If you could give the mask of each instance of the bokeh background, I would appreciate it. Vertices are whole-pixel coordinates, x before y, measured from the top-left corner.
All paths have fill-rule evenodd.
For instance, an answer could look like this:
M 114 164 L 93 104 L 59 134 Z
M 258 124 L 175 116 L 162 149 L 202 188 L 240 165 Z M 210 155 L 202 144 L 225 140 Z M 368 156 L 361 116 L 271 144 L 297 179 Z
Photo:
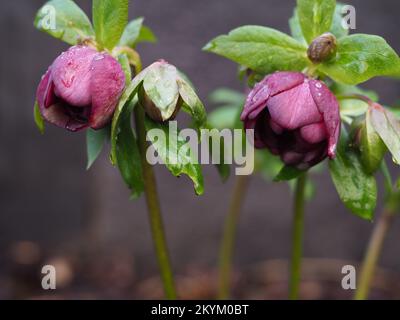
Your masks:
M 40 0 L 14 0 L 3 2 L 0 14 L 0 64 L 0 298 L 26 298 L 38 296 L 93 297 L 152 298 L 158 295 L 157 272 L 144 199 L 129 201 L 129 194 L 116 169 L 111 166 L 106 151 L 90 171 L 86 172 L 85 133 L 72 134 L 48 125 L 44 137 L 39 134 L 33 122 L 32 111 L 36 88 L 41 76 L 59 53 L 68 46 L 33 28 L 34 15 L 44 2 Z M 161 57 L 174 64 L 190 77 L 209 112 L 215 107 L 207 102 L 207 95 L 219 86 L 241 90 L 242 86 L 236 78 L 236 64 L 200 50 L 211 38 L 244 24 L 266 25 L 289 33 L 287 19 L 291 16 L 295 1 L 271 0 L 132 0 L 130 7 L 130 18 L 142 16 L 158 37 L 159 43 L 140 45 L 139 50 L 146 65 Z M 212 286 L 223 222 L 235 177 L 223 185 L 214 167 L 204 166 L 205 195 L 195 197 L 191 183 L 186 177 L 175 178 L 163 167 L 156 168 L 159 190 L 174 270 L 180 275 L 181 285 L 193 291 L 193 296 Z M 251 182 L 240 223 L 235 260 L 236 270 L 251 270 L 269 259 L 279 259 L 272 269 L 279 272 L 290 252 L 291 207 L 289 187 L 284 183 L 267 184 L 260 176 L 254 176 Z M 307 205 L 304 256 L 314 259 L 331 258 L 330 272 L 340 278 L 341 261 L 361 261 L 373 224 L 353 216 L 340 202 L 327 172 L 313 178 L 317 185 L 317 196 Z M 347 2 L 357 8 L 357 32 L 381 35 L 400 53 L 400 43 L 398 34 L 400 2 L 393 0 L 356 0 Z M 389 232 L 380 264 L 390 274 L 400 274 L 400 218 Z M 382 102 L 391 105 L 400 97 L 400 83 L 386 79 L 374 79 L 363 86 L 378 91 Z M 60 289 L 53 293 L 44 293 L 40 287 L 40 266 L 49 261 L 59 267 Z M 90 16 L 91 1 L 77 1 Z M 340 282 L 333 282 L 331 290 L 340 290 Z M 398 287 L 400 282 L 390 281 L 390 287 Z M 399 169 L 391 167 L 395 174 Z

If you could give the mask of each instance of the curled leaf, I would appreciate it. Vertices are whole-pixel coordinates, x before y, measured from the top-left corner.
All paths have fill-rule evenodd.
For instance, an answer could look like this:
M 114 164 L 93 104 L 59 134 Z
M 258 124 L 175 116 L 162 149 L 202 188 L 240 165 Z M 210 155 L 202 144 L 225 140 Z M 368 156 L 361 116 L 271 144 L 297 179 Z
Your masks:
M 94 31 L 90 21 L 84 12 L 71 0 L 51 0 L 46 3 L 37 13 L 34 24 L 36 28 L 51 35 L 52 36 L 65 42 L 71 45 L 75 45 L 86 39 L 94 38 Z
M 373 128 L 374 128 L 391 153 L 395 162 L 400 165 L 400 125 L 398 119 L 389 111 L 385 109 L 381 106 L 377 104 L 374 104 L 369 111 Z

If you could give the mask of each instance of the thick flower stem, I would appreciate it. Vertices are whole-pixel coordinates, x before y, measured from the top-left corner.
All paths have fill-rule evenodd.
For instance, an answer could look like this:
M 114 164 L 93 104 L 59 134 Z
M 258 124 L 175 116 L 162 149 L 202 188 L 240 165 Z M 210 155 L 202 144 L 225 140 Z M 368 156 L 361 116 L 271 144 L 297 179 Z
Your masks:
M 381 215 L 373 231 L 362 266 L 360 278 L 358 283 L 357 290 L 354 297 L 355 300 L 364 300 L 368 298 L 368 294 L 370 289 L 372 280 L 383 245 L 383 243 L 394 216 L 394 212 L 390 210 L 385 209 Z
M 294 300 L 298 299 L 299 291 L 300 280 L 301 270 L 302 248 L 303 242 L 304 220 L 305 189 L 306 181 L 306 174 L 303 174 L 297 179 L 295 191 L 294 206 L 294 215 L 292 235 L 292 252 L 290 269 L 289 290 L 289 299 Z
M 142 161 L 142 165 L 146 199 L 151 227 L 153 239 L 157 256 L 165 292 L 166 298 L 170 300 L 176 299 L 176 294 L 173 276 L 164 230 L 159 201 L 157 191 L 156 182 L 153 170 L 151 166 L 146 159 L 147 142 L 146 139 L 146 131 L 144 125 L 145 115 L 143 110 L 140 106 L 136 106 L 135 111 L 135 120 L 138 140 Z
M 220 250 L 219 263 L 219 279 L 218 298 L 222 300 L 229 298 L 230 294 L 231 271 L 233 254 L 238 223 L 243 202 L 248 188 L 250 177 L 248 176 L 237 176 L 227 216 L 225 222 L 223 237 Z

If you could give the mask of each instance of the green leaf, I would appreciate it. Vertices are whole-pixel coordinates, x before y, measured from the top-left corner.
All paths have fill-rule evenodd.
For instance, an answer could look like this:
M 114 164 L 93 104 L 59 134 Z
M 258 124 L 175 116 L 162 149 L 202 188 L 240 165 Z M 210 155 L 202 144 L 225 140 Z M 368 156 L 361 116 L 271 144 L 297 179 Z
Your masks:
M 392 193 L 394 188 L 393 183 L 393 181 L 388 167 L 385 159 L 383 159 L 383 161 L 381 163 L 381 171 L 384 178 L 385 194 L 385 202 L 387 198 L 390 198 L 390 196 Z
M 158 40 L 154 33 L 150 28 L 146 26 L 142 26 L 138 37 L 136 41 L 136 44 L 144 42 L 154 43 L 158 41 Z
M 348 148 L 347 135 L 343 129 L 342 132 L 342 137 L 336 153 L 336 159 L 329 161 L 329 167 L 331 176 L 337 191 L 341 200 L 348 209 L 355 214 L 365 219 L 372 220 L 376 205 L 377 195 L 377 187 L 375 178 L 364 171 L 359 155 L 355 151 Z
M 243 129 L 243 124 L 240 120 L 240 115 L 243 108 L 244 103 L 245 99 L 245 95 L 241 93 L 231 89 L 225 88 L 221 88 L 217 89 L 209 95 L 209 99 L 211 103 L 216 104 L 220 106 L 208 114 L 208 122 L 211 127 L 221 130 L 225 128 L 234 129 Z
M 234 61 L 239 64 L 247 67 L 259 73 L 266 74 L 279 70 L 301 71 L 307 66 L 308 62 L 306 51 L 307 47 L 289 36 L 276 30 L 270 28 L 258 26 L 243 26 L 232 31 L 227 35 L 220 36 L 214 39 L 205 46 L 204 50 L 218 54 Z
M 332 25 L 329 31 L 331 33 L 338 39 L 348 35 L 349 31 L 347 28 L 343 28 L 342 23 L 343 16 L 342 14 L 342 10 L 345 5 L 346 4 L 338 3 L 336 5 L 335 12 L 333 16 L 333 20 Z M 292 17 L 290 18 L 289 23 L 290 28 L 292 37 L 300 42 L 305 44 L 307 43 L 303 35 L 298 15 L 298 11 L 299 10 L 295 9 Z
M 331 91 L 337 95 L 351 95 L 358 94 L 366 96 L 375 102 L 379 100 L 379 96 L 378 96 L 377 92 L 376 92 L 372 90 L 367 90 L 359 86 L 349 85 L 334 82 L 330 87 Z
M 207 115 L 203 104 L 197 95 L 194 89 L 182 78 L 178 77 L 177 81 L 179 93 L 184 103 L 183 106 L 183 110 L 187 112 L 191 115 L 197 128 L 203 128 L 207 120 Z
M 400 80 L 400 63 L 398 67 L 393 69 L 388 76 L 397 80 Z
M 310 43 L 317 37 L 331 29 L 333 19 L 333 15 L 335 11 L 336 5 L 336 0 L 297 0 L 297 9 L 299 20 L 300 25 L 304 36 L 308 43 Z
M 100 154 L 104 146 L 105 142 L 109 136 L 109 127 L 107 127 L 100 130 L 98 130 L 88 129 L 86 133 L 87 153 L 87 170 L 89 170 Z
M 128 21 L 128 8 L 129 0 L 93 0 L 93 22 L 96 36 L 96 40 L 99 46 L 99 50 L 105 48 L 111 50 L 118 44 L 120 40 Z
M 229 106 L 235 107 L 240 106 L 238 107 L 243 107 L 246 98 L 244 94 L 240 92 L 227 88 L 219 88 L 212 92 L 209 96 L 209 101 L 214 104 L 223 104 Z
M 399 120 L 400 120 L 400 109 L 397 107 L 387 107 L 388 110 Z
M 199 195 L 203 194 L 204 190 L 204 185 L 202 171 L 197 159 L 188 150 L 189 145 L 184 138 L 180 136 L 175 121 L 162 124 L 156 123 L 146 116 L 145 122 L 145 126 L 148 133 L 147 137 L 151 142 L 159 157 L 174 176 L 179 176 L 182 174 L 189 176 L 193 181 L 196 194 Z M 148 134 L 151 129 L 157 129 L 162 130 L 158 133 L 163 136 L 163 138 L 155 134 Z M 170 136 L 174 138 L 169 139 Z
M 194 85 L 193 84 L 187 75 L 182 71 L 178 69 L 177 68 L 178 76 L 181 78 L 186 82 L 193 88 L 194 88 Z
M 366 81 L 373 77 L 380 76 L 388 76 L 393 74 L 396 70 L 400 70 L 400 60 L 397 54 L 387 43 L 383 38 L 377 36 L 361 34 L 355 34 L 338 40 L 338 45 L 336 57 L 328 61 L 323 63 L 319 66 L 319 70 L 325 73 L 335 81 L 346 84 L 355 85 Z
M 222 181 L 222 182 L 226 182 L 228 179 L 231 173 L 231 169 L 229 165 L 228 164 L 220 163 L 215 165 L 217 169 L 219 175 Z
M 131 67 L 127 54 L 122 54 L 118 56 L 118 61 L 120 64 L 125 75 L 125 85 L 128 86 L 130 85 L 131 81 L 132 74 Z
M 306 40 L 304 38 L 300 24 L 298 13 L 297 9 L 295 9 L 293 15 L 289 20 L 289 25 L 292 37 L 305 45 L 307 44 Z
M 231 174 L 230 164 L 224 163 L 224 154 L 228 149 L 230 154 L 233 154 L 235 146 L 233 145 L 225 144 L 225 139 L 221 138 L 219 130 L 226 129 L 226 127 L 221 128 L 215 128 L 212 124 L 207 122 L 204 127 L 209 130 L 207 134 L 203 134 L 201 138 L 204 143 L 206 138 L 208 139 L 209 153 L 211 155 L 211 159 L 218 159 L 218 163 L 213 163 L 217 169 L 221 179 L 225 183 Z M 214 153 L 216 149 L 213 146 L 213 139 L 220 139 L 220 147 L 218 151 L 218 156 Z M 215 131 L 214 129 L 219 129 Z M 238 141 L 233 141 L 236 142 Z
M 116 120 L 117 126 L 113 129 L 112 150 L 112 158 L 117 165 L 123 179 L 128 186 L 132 193 L 132 198 L 138 198 L 142 193 L 144 189 L 144 185 L 142 173 L 142 167 L 139 147 L 136 138 L 132 129 L 131 116 L 134 108 L 137 107 L 138 101 L 137 97 L 132 94 L 133 98 L 132 101 L 130 98 L 126 101 L 123 109 L 118 109 L 119 113 Z M 129 59 L 126 54 L 122 54 L 117 58 L 124 71 L 126 80 L 126 84 L 130 89 L 131 81 L 131 67 L 129 63 Z
M 46 3 L 37 13 L 34 24 L 36 28 L 51 35 L 52 36 L 65 42 L 71 45 L 75 45 L 84 39 L 93 38 L 94 36 L 94 32 L 90 21 L 84 12 L 71 0 L 53 0 Z
M 385 145 L 371 123 L 371 115 L 369 110 L 366 114 L 365 121 L 361 129 L 361 145 L 360 143 L 361 160 L 364 166 L 365 171 L 370 174 L 375 173 L 379 168 L 386 151 L 387 150 Z
M 174 113 L 178 104 L 179 96 L 179 90 L 177 80 L 177 70 L 173 65 L 160 63 L 161 64 L 154 64 L 148 68 L 148 71 L 143 83 L 143 89 L 149 98 L 159 110 L 163 119 L 166 120 L 170 118 Z
M 136 95 L 148 71 L 145 69 L 135 77 L 127 87 L 126 87 L 124 92 L 121 97 L 114 113 L 111 129 L 111 161 L 116 164 L 117 145 L 116 145 L 120 122 L 120 118 L 122 114 L 126 107 L 128 107 L 131 101 Z
M 391 153 L 395 162 L 400 165 L 400 126 L 399 122 L 392 113 L 380 106 L 376 104 L 370 108 L 369 113 L 370 111 L 371 122 L 374 128 L 387 147 Z
M 224 128 L 233 129 L 238 128 L 238 122 L 240 121 L 240 117 L 241 107 L 236 108 L 230 106 L 226 107 L 220 107 L 216 109 L 208 114 L 208 122 L 211 127 L 221 130 L 226 129 Z
M 34 107 L 34 117 L 35 123 L 37 127 L 41 134 L 44 134 L 45 128 L 44 120 L 40 112 L 39 105 L 37 101 L 36 100 Z
M 226 145 L 224 139 L 221 139 L 220 147 L 219 152 L 219 163 L 214 164 L 217 169 L 218 172 L 222 181 L 226 182 L 229 177 L 231 172 L 230 165 L 224 163 L 224 152 L 225 152 L 227 148 L 232 148 L 232 146 L 228 145 Z M 209 123 L 208 123 L 205 125 L 208 130 L 210 130 L 208 135 L 204 135 L 202 138 L 204 143 L 204 138 L 205 136 L 208 140 L 209 150 L 209 154 L 211 155 L 211 159 L 214 159 L 218 156 L 212 153 L 216 150 L 213 148 L 212 141 L 213 137 L 212 139 L 213 133 L 216 132 L 212 129 L 218 129 L 214 127 Z
M 302 170 L 300 170 L 294 167 L 290 166 L 284 166 L 278 174 L 274 179 L 275 182 L 291 180 L 297 178 L 306 171 Z
M 121 116 L 119 130 L 116 143 L 116 162 L 121 174 L 121 176 L 132 192 L 132 197 L 137 198 L 141 195 L 144 189 L 144 182 L 142 174 L 142 169 L 141 158 L 137 140 L 132 130 L 131 117 L 133 108 L 138 107 L 136 98 L 130 104 L 128 108 L 126 108 Z
M 269 151 L 265 150 L 255 150 L 255 171 L 260 173 L 265 180 L 269 181 L 273 181 L 276 176 L 277 176 L 284 166 L 282 162 L 279 157 L 272 155 Z
M 128 24 L 125 29 L 120 41 L 119 46 L 128 46 L 134 49 L 139 42 L 156 42 L 157 39 L 151 30 L 147 27 L 143 25 L 144 17 L 139 17 Z

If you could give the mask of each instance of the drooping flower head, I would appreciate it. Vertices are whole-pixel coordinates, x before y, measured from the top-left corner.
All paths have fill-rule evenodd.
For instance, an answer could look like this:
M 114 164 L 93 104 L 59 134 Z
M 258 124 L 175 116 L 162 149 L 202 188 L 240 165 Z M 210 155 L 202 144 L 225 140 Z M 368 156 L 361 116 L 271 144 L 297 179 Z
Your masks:
M 304 74 L 295 72 L 278 72 L 266 77 L 254 87 L 248 96 L 241 118 L 244 123 L 246 129 L 255 129 L 255 148 L 268 148 L 274 155 L 279 155 L 285 164 L 304 170 L 320 162 L 328 156 L 334 158 L 340 131 L 340 124 L 339 105 L 335 97 L 325 84 L 321 81 L 308 78 Z
M 71 131 L 78 131 L 90 127 L 94 129 L 99 129 L 105 126 L 110 120 L 125 86 L 125 77 L 121 65 L 111 56 L 104 52 L 98 52 L 90 47 L 82 46 L 74 46 L 62 54 L 55 60 L 41 80 L 37 90 L 37 99 L 42 116 L 48 122 Z

